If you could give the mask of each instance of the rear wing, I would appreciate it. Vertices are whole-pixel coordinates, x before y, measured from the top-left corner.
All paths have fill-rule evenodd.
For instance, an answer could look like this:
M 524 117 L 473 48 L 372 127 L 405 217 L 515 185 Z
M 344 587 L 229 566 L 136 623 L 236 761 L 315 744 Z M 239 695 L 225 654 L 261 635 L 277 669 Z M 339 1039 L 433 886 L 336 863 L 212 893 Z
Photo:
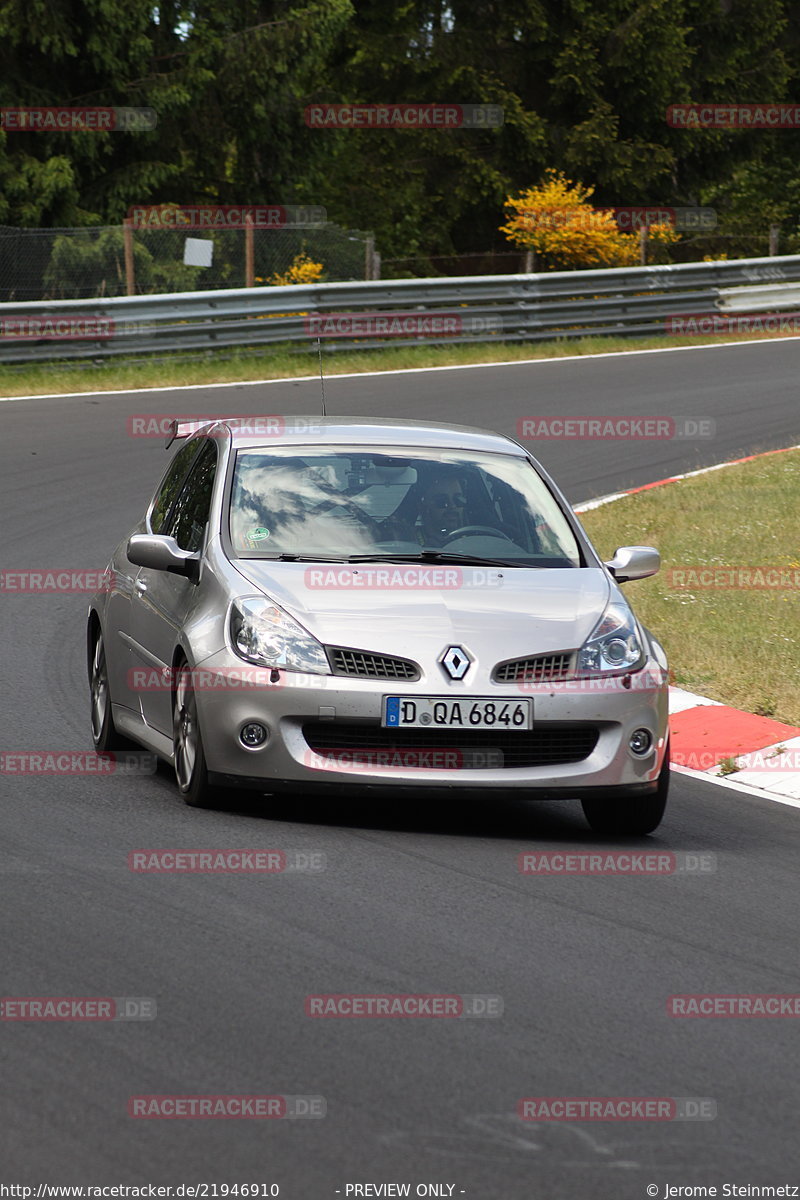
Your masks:
M 165 448 L 169 449 L 176 439 L 183 439 L 191 436 L 202 429 L 208 429 L 219 422 L 219 418 L 211 418 L 187 420 L 175 419 L 169 424 Z

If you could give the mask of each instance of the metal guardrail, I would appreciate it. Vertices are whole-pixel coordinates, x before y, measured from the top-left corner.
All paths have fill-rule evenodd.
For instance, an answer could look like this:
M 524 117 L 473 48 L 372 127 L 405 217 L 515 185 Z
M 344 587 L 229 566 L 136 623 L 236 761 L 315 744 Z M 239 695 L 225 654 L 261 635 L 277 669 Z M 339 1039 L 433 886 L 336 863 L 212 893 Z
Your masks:
M 325 351 L 450 343 L 534 341 L 602 335 L 629 336 L 666 333 L 669 318 L 725 312 L 769 311 L 796 300 L 800 278 L 800 255 L 703 263 L 539 274 L 335 283 L 52 302 L 0 303 L 0 363 L 30 363 L 71 359 L 104 360 L 128 355 L 288 343 L 301 349 L 315 349 L 318 335 Z
M 792 309 L 800 305 L 800 285 L 788 282 L 741 288 L 731 288 L 719 289 L 719 298 L 718 306 L 722 312 L 748 312 L 765 311 L 779 307 Z

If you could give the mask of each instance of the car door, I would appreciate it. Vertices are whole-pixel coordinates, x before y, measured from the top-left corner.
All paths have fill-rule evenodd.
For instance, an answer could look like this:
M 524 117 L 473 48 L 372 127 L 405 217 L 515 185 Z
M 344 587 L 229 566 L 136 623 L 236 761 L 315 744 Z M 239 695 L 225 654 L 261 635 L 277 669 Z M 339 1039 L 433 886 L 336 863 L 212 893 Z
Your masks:
M 141 711 L 141 688 L 148 677 L 142 673 L 142 667 L 153 667 L 143 656 L 134 638 L 133 627 L 134 600 L 137 595 L 136 584 L 141 568 L 128 560 L 126 552 L 127 537 L 117 549 L 113 562 L 115 582 L 107 603 L 105 617 L 106 653 L 112 694 L 116 703 L 123 704 L 137 712 Z M 173 457 L 149 505 L 144 518 L 131 533 L 162 533 L 164 523 L 200 448 L 199 442 L 195 440 L 183 445 Z
M 168 672 L 182 628 L 196 601 L 198 585 L 184 576 L 142 567 L 136 577 L 132 607 L 132 634 L 144 664 L 154 670 Z M 201 551 L 204 545 L 217 466 L 217 445 L 214 439 L 206 437 L 180 490 L 173 500 L 157 532 L 174 537 L 180 548 L 193 553 Z M 141 694 L 142 713 L 148 725 L 171 737 L 172 729 L 171 692 L 167 686 L 159 686 L 154 675 L 152 688 L 145 687 Z

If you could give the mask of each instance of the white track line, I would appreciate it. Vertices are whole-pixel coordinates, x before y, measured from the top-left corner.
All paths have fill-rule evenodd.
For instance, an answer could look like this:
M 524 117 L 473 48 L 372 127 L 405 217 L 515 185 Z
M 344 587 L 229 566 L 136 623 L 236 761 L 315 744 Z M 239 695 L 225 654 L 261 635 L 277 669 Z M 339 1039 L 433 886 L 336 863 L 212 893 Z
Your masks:
M 770 345 L 800 340 L 800 336 L 792 337 L 742 340 L 726 343 L 707 343 L 700 345 L 600 352 L 586 355 L 567 355 L 551 358 L 535 358 L 510 361 L 394 369 L 326 375 L 326 381 L 424 373 L 525 366 L 533 364 L 547 365 L 591 361 L 598 359 L 678 352 L 693 352 L 734 347 Z M 190 385 L 179 385 L 79 392 L 74 393 L 64 392 L 0 397 L 0 403 L 21 400 L 61 398 L 77 398 L 90 396 L 138 394 L 222 388 L 264 386 L 277 383 L 310 382 L 320 379 L 318 374 L 260 380 L 235 380 L 219 383 L 202 383 Z
M 714 776 L 685 767 L 672 764 L 671 772 L 684 775 L 696 780 L 708 782 L 737 792 L 791 807 L 800 808 L 800 799 L 784 796 L 745 784 L 737 783 L 733 778 Z
M 607 495 L 573 507 L 574 512 L 581 514 L 632 495 L 639 494 L 645 491 L 655 490 L 655 486 L 664 486 L 671 483 L 699 476 L 733 466 L 740 466 L 751 461 L 779 453 L 800 450 L 800 444 L 758 453 L 722 463 L 668 477 L 653 484 L 635 488 L 622 492 Z

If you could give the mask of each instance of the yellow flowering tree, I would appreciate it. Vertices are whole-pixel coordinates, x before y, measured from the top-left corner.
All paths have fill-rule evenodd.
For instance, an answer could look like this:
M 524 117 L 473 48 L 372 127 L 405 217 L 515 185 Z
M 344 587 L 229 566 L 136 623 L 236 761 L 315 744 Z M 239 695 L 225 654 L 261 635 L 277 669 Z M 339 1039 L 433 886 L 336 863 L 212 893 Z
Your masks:
M 538 255 L 546 266 L 567 268 L 586 267 L 609 267 L 638 265 L 640 257 L 640 244 L 638 235 L 621 233 L 611 211 L 593 208 L 589 202 L 595 188 L 570 181 L 560 172 L 550 168 L 546 173 L 544 182 L 506 199 L 503 206 L 509 210 L 507 223 L 499 228 L 511 242 Z M 679 237 L 669 225 L 653 225 L 648 230 L 648 239 L 667 246 Z
M 323 264 L 312 260 L 304 250 L 296 256 L 289 267 L 285 272 L 273 274 L 269 279 L 270 284 L 276 286 L 286 286 L 296 284 L 308 284 L 319 282 L 324 270 Z
M 667 223 L 661 223 L 648 226 L 647 235 L 648 261 L 662 263 L 670 262 L 669 247 L 681 239 L 673 226 Z M 651 253 L 651 248 L 655 248 L 655 253 Z

